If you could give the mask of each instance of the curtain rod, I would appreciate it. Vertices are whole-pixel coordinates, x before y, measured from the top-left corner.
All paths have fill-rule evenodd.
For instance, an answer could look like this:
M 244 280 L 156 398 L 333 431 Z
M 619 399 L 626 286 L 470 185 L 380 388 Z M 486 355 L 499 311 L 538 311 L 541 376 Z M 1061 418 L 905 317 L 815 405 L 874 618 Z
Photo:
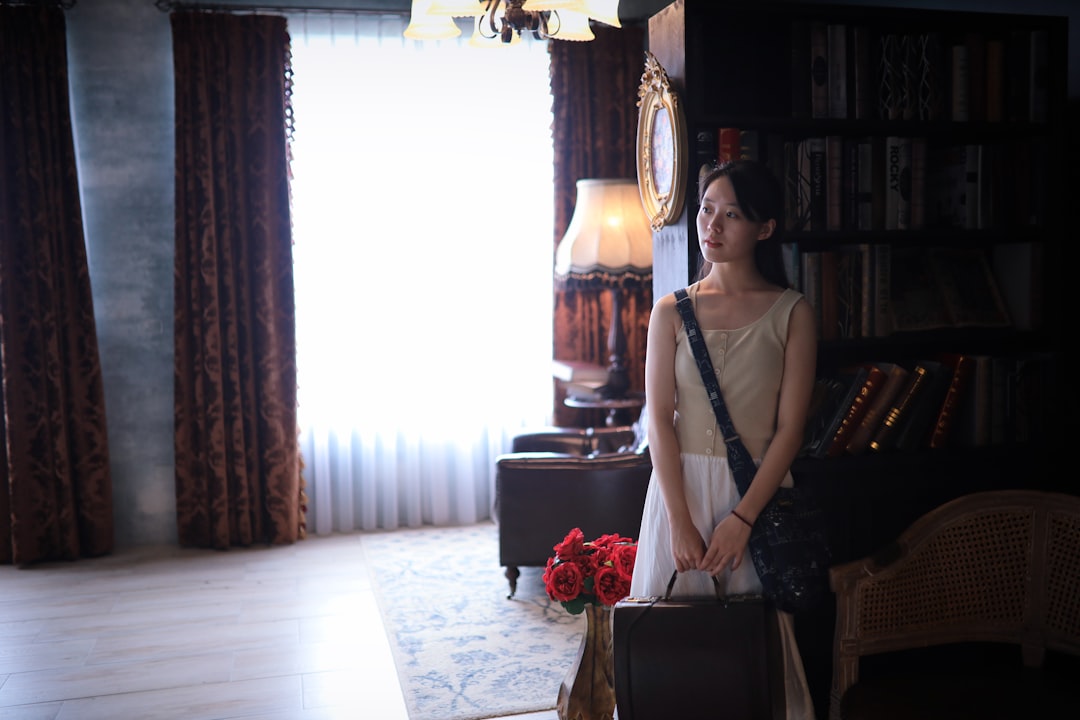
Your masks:
M 175 10 L 184 11 L 245 12 L 297 12 L 359 14 L 384 15 L 405 15 L 407 11 L 399 9 L 371 9 L 340 7 L 315 7 L 307 5 L 271 5 L 188 2 L 180 0 L 155 0 L 155 5 L 161 12 L 170 12 Z M 73 4 L 75 0 L 67 0 Z

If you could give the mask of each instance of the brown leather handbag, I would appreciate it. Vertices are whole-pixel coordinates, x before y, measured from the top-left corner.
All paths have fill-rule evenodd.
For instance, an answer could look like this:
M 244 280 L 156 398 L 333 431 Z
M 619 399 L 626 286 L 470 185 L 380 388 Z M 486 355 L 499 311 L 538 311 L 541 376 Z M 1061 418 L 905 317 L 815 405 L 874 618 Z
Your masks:
M 785 703 L 781 644 L 774 606 L 759 595 L 723 596 L 715 576 L 716 597 L 671 598 L 677 572 L 668 584 L 664 597 L 626 598 L 615 605 L 612 618 L 614 677 L 618 720 L 714 720 L 721 717 L 745 720 L 768 720 L 785 717 Z

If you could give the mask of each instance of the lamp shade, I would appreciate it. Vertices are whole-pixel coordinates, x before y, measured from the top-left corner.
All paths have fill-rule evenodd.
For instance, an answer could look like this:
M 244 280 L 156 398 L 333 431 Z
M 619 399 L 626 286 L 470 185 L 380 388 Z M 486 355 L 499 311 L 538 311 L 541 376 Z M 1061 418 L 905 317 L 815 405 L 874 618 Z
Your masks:
M 652 233 L 650 224 L 643 208 L 637 182 L 629 179 L 583 179 L 577 181 L 577 200 L 572 220 L 555 253 L 555 280 L 565 287 L 587 288 L 640 286 L 652 280 Z

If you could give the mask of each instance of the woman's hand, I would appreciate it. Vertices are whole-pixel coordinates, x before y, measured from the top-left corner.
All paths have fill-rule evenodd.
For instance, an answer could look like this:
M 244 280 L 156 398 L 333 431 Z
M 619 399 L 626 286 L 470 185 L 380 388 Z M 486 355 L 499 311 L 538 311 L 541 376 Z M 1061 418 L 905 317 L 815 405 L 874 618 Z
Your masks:
M 726 569 L 736 570 L 741 564 L 750 535 L 750 526 L 732 514 L 728 514 L 715 528 L 710 539 L 709 546 L 696 567 L 714 576 L 718 575 Z
M 684 572 L 698 568 L 705 553 L 706 549 L 704 541 L 697 529 L 688 519 L 686 522 L 672 523 L 671 530 L 671 543 L 677 572 Z

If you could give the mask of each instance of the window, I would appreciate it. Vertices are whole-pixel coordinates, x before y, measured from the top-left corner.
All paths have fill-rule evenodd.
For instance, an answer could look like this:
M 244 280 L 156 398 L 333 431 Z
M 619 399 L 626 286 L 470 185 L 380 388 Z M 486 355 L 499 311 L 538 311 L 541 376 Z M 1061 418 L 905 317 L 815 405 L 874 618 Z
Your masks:
M 293 63 L 293 210 L 301 437 L 309 499 L 309 529 L 312 533 L 473 522 L 491 515 L 494 457 L 520 428 L 548 423 L 551 411 L 553 162 L 548 52 L 544 44 L 525 42 L 503 49 L 468 48 L 467 38 L 423 44 L 402 38 L 403 18 L 311 14 L 290 17 Z

